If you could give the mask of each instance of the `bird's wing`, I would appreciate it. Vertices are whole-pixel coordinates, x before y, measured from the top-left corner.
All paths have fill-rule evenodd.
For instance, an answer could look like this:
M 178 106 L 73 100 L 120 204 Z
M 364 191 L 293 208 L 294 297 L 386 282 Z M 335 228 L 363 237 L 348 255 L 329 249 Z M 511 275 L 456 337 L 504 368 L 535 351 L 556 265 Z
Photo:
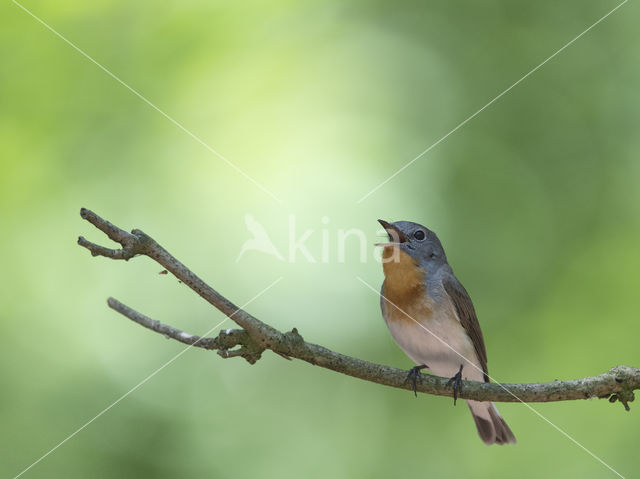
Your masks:
M 447 293 L 450 297 L 453 303 L 461 324 L 471 339 L 477 356 L 483 369 L 485 382 L 489 382 L 487 364 L 487 357 L 485 345 L 480 327 L 473 304 L 467 292 L 460 282 L 452 275 L 448 275 L 443 280 L 443 285 Z

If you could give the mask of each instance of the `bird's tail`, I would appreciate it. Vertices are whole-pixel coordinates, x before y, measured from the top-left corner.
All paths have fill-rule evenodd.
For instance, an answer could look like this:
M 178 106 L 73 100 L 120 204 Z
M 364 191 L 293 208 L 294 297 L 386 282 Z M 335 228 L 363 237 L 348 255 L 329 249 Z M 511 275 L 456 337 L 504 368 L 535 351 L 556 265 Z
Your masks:
M 491 402 L 467 401 L 469 407 L 477 428 L 480 437 L 484 443 L 488 445 L 494 444 L 516 444 L 516 439 L 512 431 L 501 416 L 493 403 Z

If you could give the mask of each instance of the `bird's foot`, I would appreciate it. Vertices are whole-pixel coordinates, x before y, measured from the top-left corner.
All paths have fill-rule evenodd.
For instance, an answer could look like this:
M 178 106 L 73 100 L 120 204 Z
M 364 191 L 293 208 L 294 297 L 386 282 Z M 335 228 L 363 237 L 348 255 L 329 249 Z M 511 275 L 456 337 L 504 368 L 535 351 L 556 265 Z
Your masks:
M 457 397 L 458 399 L 458 394 L 462 392 L 462 373 L 463 365 L 461 365 L 459 370 L 447 383 L 447 387 L 453 384 L 453 388 L 454 406 L 456 405 Z
M 428 366 L 423 364 L 423 365 L 416 366 L 410 369 L 408 372 L 405 382 L 411 381 L 413 391 L 415 396 L 417 397 L 417 382 L 420 378 L 420 371 L 428 367 Z

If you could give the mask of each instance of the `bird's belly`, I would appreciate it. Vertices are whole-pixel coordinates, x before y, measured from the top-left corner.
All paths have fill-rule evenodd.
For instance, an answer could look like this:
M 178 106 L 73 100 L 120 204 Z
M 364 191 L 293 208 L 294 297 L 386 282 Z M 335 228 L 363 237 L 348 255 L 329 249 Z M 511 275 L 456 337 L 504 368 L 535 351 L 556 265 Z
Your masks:
M 431 372 L 441 377 L 451 377 L 456 374 L 463 364 L 462 378 L 483 381 L 483 375 L 472 343 L 466 332 L 456 317 L 448 311 L 433 311 L 426 320 L 422 315 L 414 315 L 409 312 L 410 319 L 404 313 L 398 313 L 405 317 L 397 317 L 398 312 L 391 317 L 385 316 L 385 320 L 394 339 L 403 351 L 418 365 L 426 364 Z

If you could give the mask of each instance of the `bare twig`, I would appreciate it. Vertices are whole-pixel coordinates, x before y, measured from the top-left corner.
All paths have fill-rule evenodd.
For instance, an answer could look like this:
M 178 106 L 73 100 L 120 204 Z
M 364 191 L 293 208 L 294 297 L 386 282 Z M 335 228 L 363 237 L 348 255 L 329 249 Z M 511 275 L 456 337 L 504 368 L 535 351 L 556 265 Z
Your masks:
M 199 295 L 227 316 L 233 315 L 233 320 L 254 338 L 261 341 L 266 342 L 273 338 L 277 338 L 280 333 L 270 326 L 265 324 L 239 308 L 212 288 L 169 253 L 150 237 L 137 228 L 129 233 L 118 228 L 89 210 L 82 207 L 80 214 L 82 218 L 88 221 L 106 234 L 110 239 L 121 244 L 122 249 L 116 250 L 108 249 L 90 242 L 81 236 L 78 240 L 78 244 L 88 249 L 93 256 L 103 256 L 113 259 L 129 259 L 136 255 L 145 255 L 156 261 Z
M 223 331 L 216 338 L 205 338 L 189 334 L 150 318 L 136 311 L 113 298 L 109 298 L 108 304 L 111 308 L 144 327 L 191 346 L 217 351 L 223 358 L 241 356 L 253 365 L 265 350 L 270 350 L 284 357 L 297 359 L 344 374 L 375 383 L 403 389 L 411 390 L 413 386 L 405 380 L 408 372 L 343 355 L 318 345 L 306 342 L 295 328 L 289 332 L 283 333 L 237 307 L 204 282 L 151 238 L 140 230 L 134 230 L 129 233 L 104 220 L 89 210 L 83 208 L 80 215 L 106 234 L 110 238 L 121 245 L 122 249 L 110 249 L 90 242 L 80 236 L 77 243 L 88 249 L 92 255 L 127 260 L 137 255 L 145 255 L 156 261 L 207 301 L 233 320 L 241 329 Z M 546 402 L 594 398 L 609 398 L 610 402 L 620 401 L 628 411 L 628 403 L 634 400 L 633 390 L 640 389 L 640 369 L 626 366 L 618 366 L 600 375 L 573 380 L 523 384 L 502 384 L 464 381 L 460 398 L 484 401 L 507 402 Z M 454 392 L 447 384 L 448 379 L 430 375 L 422 375 L 417 385 L 417 392 L 452 397 Z

